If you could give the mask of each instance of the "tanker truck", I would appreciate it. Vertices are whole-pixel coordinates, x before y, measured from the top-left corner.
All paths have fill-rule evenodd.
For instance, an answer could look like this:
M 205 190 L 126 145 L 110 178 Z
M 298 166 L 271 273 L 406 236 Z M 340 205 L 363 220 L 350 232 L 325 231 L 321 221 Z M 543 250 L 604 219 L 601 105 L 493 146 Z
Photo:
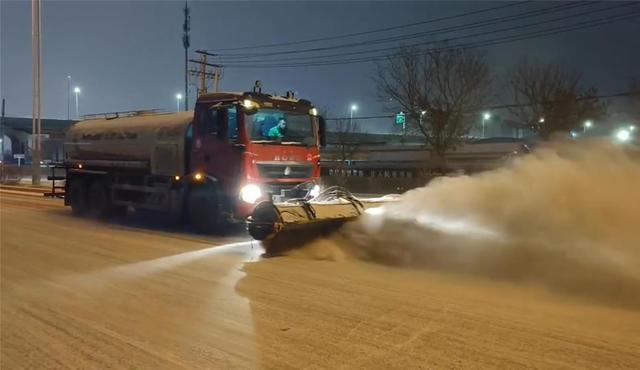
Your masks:
M 164 212 L 174 219 L 186 219 L 200 232 L 216 231 L 230 222 L 244 221 L 258 203 L 266 200 L 280 202 L 290 198 L 308 198 L 318 193 L 317 180 L 320 176 L 319 151 L 325 140 L 325 123 L 311 103 L 288 94 L 284 97 L 268 95 L 255 90 L 253 92 L 204 94 L 198 98 L 194 111 L 171 113 L 132 112 L 97 115 L 76 124 L 68 130 L 65 145 L 65 205 L 70 206 L 74 214 L 103 217 L 124 212 L 129 208 Z
M 124 112 L 95 115 L 72 126 L 66 133 L 64 169 L 64 201 L 76 215 L 102 218 L 125 213 L 130 208 L 163 212 L 176 222 L 188 221 L 197 231 L 206 233 L 219 232 L 231 223 L 246 222 L 249 234 L 255 239 L 274 241 L 291 229 L 294 234 L 314 237 L 395 198 L 357 199 L 344 188 L 320 188 L 320 148 L 326 144 L 326 123 L 308 100 L 295 98 L 291 92 L 284 97 L 262 94 L 257 83 L 253 92 L 225 92 L 200 95 L 193 111 L 170 113 L 144 112 Z M 298 233 L 300 226 L 307 227 L 306 232 Z

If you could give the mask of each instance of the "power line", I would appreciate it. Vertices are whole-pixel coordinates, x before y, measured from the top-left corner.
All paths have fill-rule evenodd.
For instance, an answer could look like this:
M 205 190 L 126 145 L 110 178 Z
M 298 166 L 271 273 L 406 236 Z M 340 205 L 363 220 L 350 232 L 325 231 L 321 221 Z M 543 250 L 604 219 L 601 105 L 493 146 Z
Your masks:
M 441 17 L 413 23 L 393 26 L 366 31 L 345 34 L 318 38 L 303 40 L 280 43 L 266 44 L 238 47 L 214 49 L 215 52 L 253 49 L 264 48 L 278 47 L 303 44 L 321 41 L 326 41 L 351 37 L 366 35 L 376 33 L 384 32 L 432 23 L 464 17 L 503 9 L 531 2 L 531 0 L 527 0 L 478 10 L 454 15 Z
M 602 18 L 589 20 L 569 25 L 564 25 L 540 31 L 533 31 L 491 40 L 476 41 L 465 44 L 460 44 L 453 46 L 446 47 L 445 49 L 469 45 L 479 42 L 486 43 L 513 37 L 520 37 L 542 32 L 546 34 L 555 31 L 571 30 L 572 27 L 584 25 L 582 28 L 586 28 L 599 25 L 602 23 L 611 23 L 607 21 L 616 17 L 624 17 L 618 20 L 627 19 L 630 13 L 623 15 L 610 16 Z M 316 57 L 313 63 L 286 63 L 282 65 L 265 63 L 257 64 L 252 64 L 258 67 L 303 66 L 342 64 L 343 60 L 347 64 L 354 62 L 360 62 L 378 60 L 383 60 L 389 57 L 394 57 L 396 53 L 388 54 L 351 59 L 319 60 L 322 56 Z M 490 31 L 469 36 L 461 36 L 448 39 L 447 41 L 459 39 L 470 38 L 478 36 L 501 32 L 505 30 L 514 30 L 531 26 L 530 24 L 525 27 L 514 27 L 497 31 Z M 436 42 L 425 42 L 427 43 L 411 44 L 395 48 L 388 48 L 372 50 L 369 52 L 387 51 L 397 49 L 401 50 L 433 43 Z M 431 49 L 426 49 L 422 52 L 416 54 L 424 54 L 432 50 L 439 50 L 443 48 L 433 48 Z M 628 3 L 628 4 L 617 6 L 635 6 L 640 5 L 640 3 Z M 240 67 L 245 66 L 242 64 L 232 64 L 236 67 Z M 589 11 L 589 13 L 598 12 L 602 10 Z M 349 54 L 362 54 L 362 52 L 355 52 Z M 549 22 L 540 22 L 537 25 L 545 24 Z M 293 60 L 297 58 L 289 58 L 284 61 Z M 404 53 L 405 56 L 411 53 Z M 338 54 L 341 56 L 346 54 Z
M 597 99 L 601 99 L 616 98 L 634 96 L 640 96 L 640 90 L 635 91 L 630 91 L 606 94 L 590 96 L 585 96 L 577 97 L 574 101 L 579 101 Z M 552 103 L 559 102 L 559 100 L 551 100 L 553 101 L 535 102 L 527 103 L 495 105 L 468 112 L 466 113 L 471 113 L 489 110 L 495 110 L 513 108 L 531 106 L 546 103 Z M 368 116 L 353 118 L 355 120 L 379 119 L 390 118 L 395 118 L 395 113 L 390 115 L 384 115 Z M 339 117 L 335 118 L 325 118 L 325 120 L 330 121 L 349 120 L 351 117 Z
M 463 35 L 446 39 L 448 41 L 459 40 L 469 38 L 473 38 L 493 34 L 549 24 L 562 20 L 580 17 L 591 14 L 615 9 L 621 7 L 632 5 L 633 4 L 626 4 L 615 7 L 610 7 L 595 9 L 576 14 L 568 15 L 548 20 L 540 21 L 523 25 L 513 26 L 505 28 L 476 33 L 469 35 Z M 274 59 L 259 61 L 265 64 L 271 62 L 278 62 L 300 60 L 306 60 L 313 59 L 314 61 L 321 62 L 321 59 L 354 55 L 359 55 L 382 52 L 388 52 L 392 50 L 405 50 L 409 48 L 423 46 L 433 44 L 442 43 L 441 39 L 399 46 L 374 49 L 344 53 L 315 56 L 298 57 L 282 59 Z M 231 60 L 225 60 L 225 63 L 238 64 L 256 63 L 258 61 Z M 464 25 L 459 30 L 465 30 Z M 475 27 L 468 27 L 470 29 Z
M 496 45 L 518 41 L 560 34 L 576 30 L 580 30 L 613 23 L 619 21 L 637 17 L 640 12 L 631 12 L 624 15 L 619 15 L 581 22 L 566 26 L 561 26 L 540 31 L 530 32 L 500 38 L 471 42 L 464 44 L 459 44 L 438 48 L 423 49 L 414 53 L 398 53 L 376 56 L 357 58 L 330 60 L 308 63 L 272 64 L 257 64 L 253 65 L 245 64 L 232 64 L 224 66 L 234 68 L 283 68 L 324 66 L 350 64 L 379 61 L 402 56 L 412 56 L 423 55 L 433 51 L 461 48 L 465 49 Z M 633 5 L 640 5 L 639 3 Z
M 414 33 L 398 35 L 391 37 L 355 42 L 337 45 L 312 48 L 269 52 L 251 53 L 223 54 L 218 54 L 222 57 L 233 57 L 252 58 L 270 56 L 294 54 L 307 53 L 371 45 L 405 40 L 427 36 L 431 36 L 454 31 L 472 29 L 495 24 L 510 22 L 520 19 L 544 14 L 557 12 L 573 8 L 596 4 L 597 2 L 584 2 L 578 2 L 552 6 L 548 8 L 531 10 L 521 13 L 498 17 L 470 23 L 466 23 L 463 25 L 449 26 L 431 30 Z

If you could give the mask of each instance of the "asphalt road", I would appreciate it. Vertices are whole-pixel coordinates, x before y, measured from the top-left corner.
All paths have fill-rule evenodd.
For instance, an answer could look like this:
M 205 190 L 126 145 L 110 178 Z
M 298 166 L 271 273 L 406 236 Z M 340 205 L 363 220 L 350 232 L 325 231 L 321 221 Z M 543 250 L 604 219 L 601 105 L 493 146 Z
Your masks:
M 58 200 L 6 193 L 0 194 L 1 222 L 1 369 L 28 368 L 187 368 L 387 368 L 511 368 L 528 367 L 551 368 L 640 368 L 640 311 L 564 296 L 532 286 L 352 261 L 333 262 L 300 257 L 261 258 L 261 247 L 242 236 L 223 238 L 197 236 L 180 231 L 164 232 L 158 224 L 130 226 L 73 218 Z

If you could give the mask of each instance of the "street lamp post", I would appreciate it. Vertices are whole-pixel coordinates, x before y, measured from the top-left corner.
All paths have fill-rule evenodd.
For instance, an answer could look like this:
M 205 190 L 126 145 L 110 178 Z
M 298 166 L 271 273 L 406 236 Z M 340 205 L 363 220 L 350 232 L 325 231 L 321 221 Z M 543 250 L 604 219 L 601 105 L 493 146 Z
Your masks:
M 357 111 L 358 108 L 356 104 L 352 104 L 350 108 L 350 125 L 352 125 L 353 115 L 355 111 Z
M 491 114 L 488 112 L 484 112 L 482 116 L 482 137 L 484 140 L 485 136 L 485 122 L 491 118 Z
M 69 74 L 67 77 L 67 120 L 70 120 L 70 113 L 71 95 L 71 77 Z
M 175 95 L 176 99 L 176 112 L 179 112 L 180 110 L 180 102 L 183 96 L 179 93 Z
M 79 119 L 79 95 L 81 91 L 81 89 L 80 88 L 76 86 L 74 89 L 75 97 L 75 101 L 76 119 Z
M 423 125 L 423 119 L 424 115 L 428 112 L 425 110 L 421 110 L 420 113 L 419 119 L 420 129 L 422 129 Z M 403 124 L 403 136 L 406 132 L 406 120 Z

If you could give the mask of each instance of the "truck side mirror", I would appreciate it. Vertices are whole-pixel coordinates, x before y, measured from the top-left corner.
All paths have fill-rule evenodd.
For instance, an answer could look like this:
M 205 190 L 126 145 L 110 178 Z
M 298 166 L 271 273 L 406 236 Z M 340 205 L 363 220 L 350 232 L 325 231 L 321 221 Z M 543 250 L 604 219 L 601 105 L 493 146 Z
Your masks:
M 327 142 L 326 133 L 326 121 L 324 117 L 320 116 L 318 116 L 318 123 L 319 123 L 318 127 L 318 131 L 319 141 L 320 147 L 325 147 Z

